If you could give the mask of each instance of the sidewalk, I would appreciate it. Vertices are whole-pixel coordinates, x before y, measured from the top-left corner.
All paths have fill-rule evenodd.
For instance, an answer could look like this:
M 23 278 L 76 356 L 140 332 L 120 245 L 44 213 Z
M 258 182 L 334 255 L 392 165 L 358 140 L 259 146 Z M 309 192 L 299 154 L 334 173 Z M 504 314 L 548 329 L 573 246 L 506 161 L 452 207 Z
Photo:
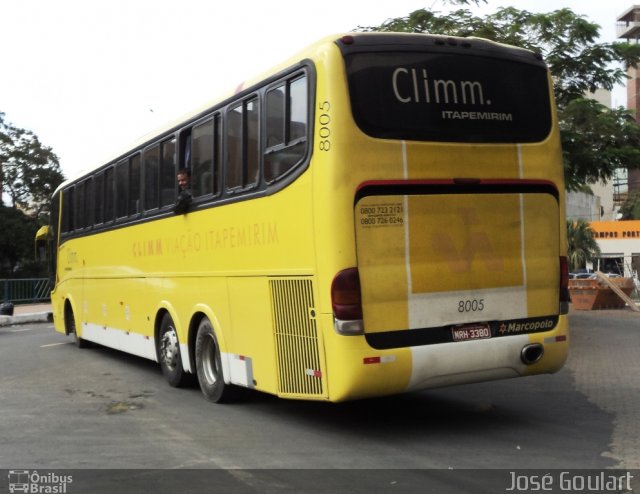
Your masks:
M 52 311 L 51 304 L 27 304 L 25 305 L 16 305 L 14 308 L 14 312 L 13 316 L 0 315 L 0 327 L 5 326 L 9 326 L 17 324 L 23 324 L 41 322 L 52 322 Z

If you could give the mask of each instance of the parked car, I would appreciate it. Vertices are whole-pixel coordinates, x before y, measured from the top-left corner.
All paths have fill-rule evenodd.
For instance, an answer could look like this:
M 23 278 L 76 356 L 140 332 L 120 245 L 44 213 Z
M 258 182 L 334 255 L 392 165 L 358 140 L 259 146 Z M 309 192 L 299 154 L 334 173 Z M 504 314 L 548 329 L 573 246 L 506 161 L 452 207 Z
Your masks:
M 574 279 L 590 279 L 595 278 L 595 274 L 593 273 L 576 273 Z

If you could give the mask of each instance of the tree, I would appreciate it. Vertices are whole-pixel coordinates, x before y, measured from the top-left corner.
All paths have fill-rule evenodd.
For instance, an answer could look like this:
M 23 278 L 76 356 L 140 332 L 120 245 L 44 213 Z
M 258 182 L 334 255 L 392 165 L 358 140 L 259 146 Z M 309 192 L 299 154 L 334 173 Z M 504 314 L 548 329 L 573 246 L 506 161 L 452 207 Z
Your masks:
M 4 114 L 0 112 L 0 198 L 6 193 L 10 200 L 11 207 L 6 207 L 0 199 L 0 231 L 6 233 L 0 235 L 0 276 L 15 276 L 20 269 L 23 275 L 35 275 L 41 266 L 33 261 L 34 255 L 34 238 L 40 222 L 44 219 L 40 216 L 49 212 L 52 192 L 64 180 L 57 157 L 50 147 L 44 146 L 33 132 L 16 127 L 5 120 Z
M 29 210 L 36 218 L 42 213 L 48 212 L 50 198 L 54 190 L 64 179 L 57 157 L 50 147 L 43 145 L 35 134 L 31 131 L 19 128 L 5 121 L 4 114 L 0 112 L 0 184 L 2 184 L 2 192 L 7 194 L 10 199 L 12 207 L 16 207 L 25 211 Z
M 621 206 L 619 212 L 621 215 L 621 220 L 635 220 L 640 219 L 640 192 L 637 192 L 630 195 Z
M 593 99 L 577 98 L 570 101 L 561 111 L 560 125 L 567 187 L 571 190 L 578 190 L 581 185 L 610 180 L 616 168 L 637 167 L 640 163 L 640 127 L 630 116 L 628 111 L 623 109 L 608 109 Z
M 581 219 L 575 221 L 571 220 L 567 220 L 567 236 L 568 258 L 570 269 L 574 271 L 585 267 L 587 262 L 592 262 L 600 256 L 601 252 L 589 223 Z
M 34 258 L 34 238 L 39 225 L 36 219 L 28 216 L 20 210 L 0 205 L 0 227 L 3 232 L 12 232 L 9 234 L 0 235 L 0 277 L 5 276 L 14 276 L 14 272 L 20 265 L 30 261 Z
M 414 11 L 407 16 L 388 20 L 379 26 L 358 28 L 363 31 L 392 31 L 440 34 L 454 36 L 477 36 L 520 47 L 542 54 L 552 75 L 560 125 L 567 188 L 574 191 L 581 185 L 611 178 L 616 168 L 640 168 L 640 131 L 631 114 L 623 108 L 611 110 L 586 97 L 586 93 L 601 88 L 609 90 L 626 79 L 625 66 L 636 66 L 640 60 L 640 45 L 624 43 L 597 43 L 600 27 L 566 8 L 547 13 L 533 13 L 508 7 L 498 9 L 495 13 L 482 17 L 475 16 L 468 9 L 458 9 L 447 14 L 425 9 Z

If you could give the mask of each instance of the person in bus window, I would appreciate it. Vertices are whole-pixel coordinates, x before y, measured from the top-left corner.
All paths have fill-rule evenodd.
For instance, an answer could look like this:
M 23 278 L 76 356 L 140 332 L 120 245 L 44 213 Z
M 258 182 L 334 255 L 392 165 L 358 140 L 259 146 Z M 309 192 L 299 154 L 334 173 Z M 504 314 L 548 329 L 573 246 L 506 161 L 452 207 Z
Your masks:
M 191 178 L 189 169 L 183 168 L 178 171 L 177 175 L 177 179 L 179 190 L 178 197 L 173 211 L 177 214 L 184 214 L 188 211 L 192 201 L 192 195 L 190 185 L 190 180 Z

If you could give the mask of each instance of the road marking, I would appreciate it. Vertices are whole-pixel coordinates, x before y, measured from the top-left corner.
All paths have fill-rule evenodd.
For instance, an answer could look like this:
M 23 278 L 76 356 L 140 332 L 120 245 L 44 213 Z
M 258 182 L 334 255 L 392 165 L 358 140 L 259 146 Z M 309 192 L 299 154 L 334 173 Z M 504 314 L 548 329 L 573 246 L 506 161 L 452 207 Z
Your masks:
M 40 348 L 44 348 L 68 344 L 70 342 L 62 342 L 58 343 L 55 343 L 43 345 L 40 346 Z
M 13 332 L 21 332 L 30 331 L 36 328 L 24 328 L 22 329 L 15 329 L 10 331 Z

